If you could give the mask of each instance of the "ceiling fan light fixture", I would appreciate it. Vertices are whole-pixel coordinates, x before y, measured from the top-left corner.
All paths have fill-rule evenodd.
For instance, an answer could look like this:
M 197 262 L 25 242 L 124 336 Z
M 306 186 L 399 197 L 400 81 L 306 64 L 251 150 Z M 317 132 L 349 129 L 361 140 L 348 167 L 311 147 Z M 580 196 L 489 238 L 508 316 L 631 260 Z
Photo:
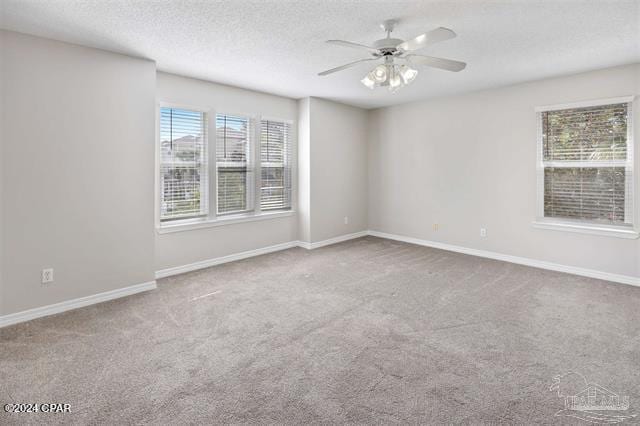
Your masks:
M 404 82 L 400 73 L 399 67 L 396 65 L 391 65 L 389 68 L 389 91 L 394 92 L 404 86 Z
M 372 72 L 371 72 L 367 74 L 361 81 L 363 85 L 370 89 L 374 89 L 376 86 L 376 82 L 373 78 L 372 76 Z
M 389 79 L 389 91 L 394 92 L 404 85 L 404 83 L 399 72 L 398 71 L 394 69 Z
M 398 21 L 394 20 L 387 20 L 381 26 L 387 34 L 386 38 L 377 40 L 369 45 L 341 40 L 327 40 L 328 43 L 367 51 L 370 56 L 318 73 L 319 76 L 324 76 L 353 67 L 366 62 L 381 60 L 385 62 L 378 65 L 360 80 L 363 85 L 370 89 L 374 89 L 378 87 L 388 87 L 389 91 L 394 92 L 414 81 L 419 72 L 412 66 L 419 65 L 432 67 L 454 72 L 462 71 L 466 67 L 466 63 L 459 61 L 416 54 L 412 52 L 455 37 L 456 33 L 451 29 L 440 27 L 406 41 L 391 37 L 391 33 Z M 402 60 L 401 64 L 393 62 Z
M 405 85 L 406 84 L 410 84 L 416 77 L 418 73 L 418 71 L 406 65 L 402 65 L 400 68 L 400 74 Z
M 370 74 L 373 80 L 377 82 L 377 83 L 381 83 L 388 79 L 389 71 L 386 65 L 382 64 L 375 67 Z

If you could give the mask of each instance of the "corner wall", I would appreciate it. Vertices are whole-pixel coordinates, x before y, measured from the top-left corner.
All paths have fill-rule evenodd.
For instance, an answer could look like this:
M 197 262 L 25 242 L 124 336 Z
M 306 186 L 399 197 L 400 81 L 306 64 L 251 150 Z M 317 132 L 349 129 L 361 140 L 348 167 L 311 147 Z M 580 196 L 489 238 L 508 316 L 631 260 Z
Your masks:
M 309 243 L 311 242 L 311 196 L 310 192 L 311 188 L 311 160 L 310 156 L 311 146 L 310 110 L 311 98 L 305 98 L 298 101 L 298 202 L 298 240 Z
M 306 243 L 313 243 L 367 230 L 367 129 L 367 110 L 322 99 L 312 97 L 299 101 L 303 117 L 308 123 L 308 134 L 301 138 L 299 151 L 303 157 L 300 161 L 299 185 L 301 194 L 308 198 L 309 208 L 300 218 L 302 222 L 300 240 Z
M 369 150 L 369 229 L 376 231 L 543 261 L 634 277 L 640 276 L 640 241 L 535 228 L 531 226 L 536 210 L 536 106 L 640 94 L 640 65 L 630 65 L 586 73 L 379 109 L 369 112 L 370 127 Z M 640 101 L 634 103 L 635 131 L 635 207 L 636 227 L 640 226 Z M 480 227 L 487 228 L 487 238 L 481 238 L 479 232 Z
M 2 273 L 3 315 L 154 281 L 153 212 L 155 63 L 149 61 L 16 33 L 3 31 L 2 65 L 3 103 L 2 139 L 3 267 Z M 41 269 L 54 267 L 54 283 L 41 285 Z

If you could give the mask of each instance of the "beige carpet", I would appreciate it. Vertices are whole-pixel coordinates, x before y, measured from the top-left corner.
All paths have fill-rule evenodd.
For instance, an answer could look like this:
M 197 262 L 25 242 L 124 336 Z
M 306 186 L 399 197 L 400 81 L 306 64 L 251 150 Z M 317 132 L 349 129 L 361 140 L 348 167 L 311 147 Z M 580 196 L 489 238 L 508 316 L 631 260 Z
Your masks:
M 0 403 L 69 403 L 72 414 L 0 414 L 0 423 L 155 424 L 178 423 L 550 423 L 578 421 L 572 417 L 563 417 L 564 402 L 550 389 L 554 377 L 572 371 L 631 400 L 629 409 L 618 414 L 640 414 L 640 288 L 552 272 L 371 237 L 367 237 L 311 251 L 296 248 L 160 280 L 158 290 L 25 323 L 0 330 Z

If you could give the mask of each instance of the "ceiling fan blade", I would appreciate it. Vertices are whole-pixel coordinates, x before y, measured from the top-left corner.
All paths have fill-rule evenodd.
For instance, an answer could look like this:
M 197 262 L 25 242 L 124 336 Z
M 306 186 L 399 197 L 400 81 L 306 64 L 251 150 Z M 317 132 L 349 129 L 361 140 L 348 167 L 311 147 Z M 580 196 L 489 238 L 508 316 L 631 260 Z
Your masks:
M 466 63 L 459 61 L 441 58 L 427 56 L 410 54 L 412 55 L 406 55 L 405 58 L 409 59 L 411 63 L 423 65 L 443 69 L 449 71 L 457 72 L 462 70 L 466 68 Z
M 377 53 L 379 51 L 378 50 L 372 47 L 357 43 L 341 40 L 327 40 L 326 43 L 337 45 L 341 46 L 354 48 L 367 50 L 373 53 Z
M 323 76 L 336 72 L 349 68 L 358 64 L 362 62 L 371 61 L 377 60 L 379 58 L 369 58 L 365 59 L 361 59 L 341 66 L 334 68 L 318 73 L 319 76 Z
M 420 35 L 410 40 L 404 42 L 398 45 L 397 48 L 406 51 L 411 51 L 419 49 L 435 43 L 447 40 L 456 37 L 456 33 L 448 28 L 441 27 Z

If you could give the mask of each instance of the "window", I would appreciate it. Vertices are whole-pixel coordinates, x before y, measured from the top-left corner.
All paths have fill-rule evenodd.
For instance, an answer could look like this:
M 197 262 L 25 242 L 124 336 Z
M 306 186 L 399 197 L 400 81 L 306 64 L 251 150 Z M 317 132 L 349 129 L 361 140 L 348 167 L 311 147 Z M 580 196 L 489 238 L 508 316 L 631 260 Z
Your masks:
M 631 99 L 589 103 L 572 106 L 540 108 L 538 112 L 539 137 L 538 144 L 538 185 L 539 195 L 538 216 L 545 220 L 561 220 L 569 223 L 621 227 L 632 227 L 633 146 L 631 134 Z
M 161 206 L 160 217 L 161 221 L 199 217 L 207 214 L 207 188 L 206 115 L 202 112 L 183 109 L 161 108 L 160 113 L 160 170 Z
M 252 137 L 251 122 L 250 118 L 217 114 L 216 119 L 216 160 L 217 182 L 217 213 L 221 215 L 247 212 L 253 209 L 253 195 L 252 191 L 253 185 Z
M 260 157 L 261 165 L 261 211 L 291 208 L 291 173 L 290 124 L 285 122 L 262 120 L 260 137 L 261 149 Z
M 292 202 L 292 123 L 284 121 L 163 106 L 160 110 L 159 146 L 160 152 L 159 188 L 160 227 L 169 232 L 182 229 L 205 226 L 212 226 L 239 221 L 290 214 Z

